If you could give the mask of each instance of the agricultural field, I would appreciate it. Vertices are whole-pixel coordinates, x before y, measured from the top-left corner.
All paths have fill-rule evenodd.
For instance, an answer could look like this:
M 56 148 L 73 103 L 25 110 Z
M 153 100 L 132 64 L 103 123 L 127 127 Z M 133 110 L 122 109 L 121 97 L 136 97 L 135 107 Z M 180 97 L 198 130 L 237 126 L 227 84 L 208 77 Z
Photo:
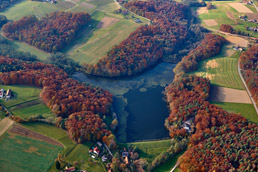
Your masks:
M 251 121 L 258 123 L 258 117 L 255 110 L 253 106 L 253 104 L 249 104 L 235 103 L 219 102 L 211 102 L 211 103 L 221 107 L 226 110 L 230 112 L 239 113 L 243 116 Z
M 157 156 L 164 151 L 168 149 L 171 145 L 171 140 L 162 140 L 158 141 L 140 142 L 128 143 L 128 145 L 131 145 L 136 146 L 140 157 L 146 158 L 148 162 L 151 162 Z
M 60 146 L 52 145 L 42 141 L 32 139 L 14 134 L 8 131 L 0 140 L 0 161 L 1 171 L 16 171 L 23 172 L 28 171 L 32 172 L 47 171 L 52 165 L 58 154 L 62 149 Z
M 84 31 L 85 34 L 77 40 L 73 47 L 67 51 L 71 58 L 77 61 L 81 64 L 87 63 L 90 64 L 94 64 L 106 54 L 113 46 L 118 44 L 130 35 L 134 30 L 138 27 L 143 23 L 136 23 L 131 19 L 124 19 L 122 15 L 117 15 L 100 11 L 96 11 L 96 12 L 92 14 L 92 19 L 91 24 L 90 22 L 91 27 Z
M 64 130 L 57 128 L 57 127 L 42 123 L 27 123 L 22 126 L 37 132 L 54 139 L 63 144 L 64 145 L 64 149 L 61 153 L 64 158 L 66 162 L 73 163 L 77 161 L 79 166 L 81 169 L 85 169 L 89 172 L 96 172 L 96 171 L 100 172 L 105 171 L 103 166 L 101 162 L 101 160 L 95 160 L 89 157 L 88 153 L 89 149 L 89 148 L 92 144 L 93 143 L 87 142 L 83 144 L 77 144 L 69 138 L 67 134 Z M 51 172 L 58 172 L 54 164 L 48 171 Z
M 237 70 L 238 61 L 240 54 L 239 52 L 235 52 L 231 47 L 233 46 L 231 45 L 227 45 L 223 47 L 222 52 L 218 55 L 212 58 L 207 59 L 201 62 L 197 71 L 196 71 L 192 73 L 198 76 L 201 76 L 209 78 L 212 84 L 219 86 L 237 89 L 243 90 L 245 89 L 242 82 Z
M 257 24 L 251 22 L 243 21 L 239 19 L 239 16 L 243 15 L 247 15 L 251 20 L 254 16 L 258 16 L 258 12 L 255 9 L 253 5 L 244 5 L 235 1 L 216 1 L 212 2 L 211 2 L 214 7 L 214 8 L 209 10 L 205 7 L 200 8 L 197 10 L 201 24 L 205 27 L 218 30 L 221 24 L 228 24 L 232 26 L 235 30 L 245 31 L 245 32 L 250 34 L 251 36 L 258 37 L 258 33 L 257 32 L 247 31 L 245 28 L 246 26 L 253 27 L 257 26 Z
M 43 115 L 45 117 L 53 116 L 52 112 L 51 111 L 41 100 L 39 96 L 41 89 L 39 88 L 29 86 L 15 85 L 0 85 L 0 88 L 2 88 L 6 91 L 7 89 L 11 89 L 13 93 L 12 94 L 12 98 L 7 101 L 3 99 L 0 99 L 0 103 L 4 105 L 10 111 L 14 114 L 14 115 L 19 116 L 22 118 L 27 118 L 34 115 L 39 114 Z

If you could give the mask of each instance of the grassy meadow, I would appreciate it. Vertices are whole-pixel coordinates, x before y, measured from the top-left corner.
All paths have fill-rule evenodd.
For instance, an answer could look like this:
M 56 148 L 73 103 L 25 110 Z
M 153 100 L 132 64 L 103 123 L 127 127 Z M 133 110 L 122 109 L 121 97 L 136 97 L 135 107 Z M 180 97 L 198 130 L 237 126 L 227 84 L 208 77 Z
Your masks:
M 202 61 L 199 65 L 199 67 L 197 71 L 196 71 L 192 73 L 198 76 L 208 77 L 210 80 L 211 84 L 229 88 L 233 88 L 243 90 L 245 89 L 242 82 L 237 70 L 238 61 L 240 54 L 240 52 L 234 52 L 234 50 L 232 50 L 231 45 L 228 45 L 224 46 L 220 54 L 216 56 Z
M 43 172 L 48 170 L 52 165 L 57 157 L 57 155 L 63 148 L 43 142 L 12 134 L 7 132 L 0 140 L 0 161 L 1 171 L 15 171 L 24 172 L 28 171 L 33 172 Z
M 68 137 L 67 133 L 63 130 L 54 126 L 42 123 L 27 123 L 23 125 L 23 126 L 37 132 L 54 139 L 58 141 L 64 145 L 64 149 L 61 153 L 63 156 L 66 162 L 72 163 L 76 161 L 80 163 L 78 164 L 81 169 L 85 169 L 89 172 L 96 172 L 96 171 L 100 172 L 105 171 L 104 168 L 101 163 L 101 160 L 95 160 L 89 157 L 88 153 L 89 149 L 89 147 L 93 144 L 89 142 L 87 142 L 83 144 L 77 144 Z M 54 164 L 48 171 L 51 172 L 58 172 Z
M 253 104 L 246 104 L 236 103 L 220 102 L 211 102 L 211 103 L 221 107 L 229 112 L 238 113 L 239 113 L 244 117 L 250 120 L 250 121 L 258 123 L 258 117 L 255 110 L 253 106 Z
M 12 98 L 7 101 L 3 100 L 5 99 L 0 99 L 0 103 L 1 103 L 9 109 L 14 115 L 19 116 L 22 118 L 27 118 L 34 115 L 39 114 L 41 114 L 46 117 L 50 116 L 54 116 L 53 115 L 51 111 L 40 99 L 39 95 L 41 91 L 41 89 L 36 87 L 19 85 L 0 85 L 0 88 L 2 88 L 6 91 L 7 89 L 11 89 L 13 93 L 12 94 Z

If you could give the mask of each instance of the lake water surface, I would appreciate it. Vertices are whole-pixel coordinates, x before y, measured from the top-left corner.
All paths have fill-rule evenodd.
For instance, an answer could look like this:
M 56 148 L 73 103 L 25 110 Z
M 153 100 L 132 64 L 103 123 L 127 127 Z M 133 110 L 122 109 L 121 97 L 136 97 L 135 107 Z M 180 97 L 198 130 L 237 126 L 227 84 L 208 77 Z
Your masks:
M 117 138 L 120 142 L 131 142 L 143 140 L 160 139 L 169 137 L 168 132 L 164 126 L 165 118 L 167 118 L 169 114 L 169 110 L 165 101 L 163 91 L 166 86 L 173 81 L 174 76 L 173 69 L 175 66 L 175 64 L 165 63 L 161 63 L 153 68 L 137 76 L 120 79 L 109 79 L 105 78 L 88 76 L 82 73 L 78 73 L 72 76 L 82 82 L 85 82 L 102 88 L 109 91 L 113 96 L 113 107 L 114 111 L 117 115 L 119 123 L 118 128 L 115 134 Z

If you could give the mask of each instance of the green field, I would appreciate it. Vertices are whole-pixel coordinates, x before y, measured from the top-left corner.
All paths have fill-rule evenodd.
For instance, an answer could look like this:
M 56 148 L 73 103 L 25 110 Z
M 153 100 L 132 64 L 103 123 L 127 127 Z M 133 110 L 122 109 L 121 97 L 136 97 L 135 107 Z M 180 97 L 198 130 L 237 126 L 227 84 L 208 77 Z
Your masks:
M 0 99 L 0 103 L 1 103 L 9 109 L 14 115 L 19 116 L 23 118 L 27 118 L 34 115 L 39 114 L 43 115 L 45 117 L 53 116 L 52 112 L 51 111 L 40 99 L 39 95 L 42 89 L 30 86 L 14 85 L 0 85 L 0 88 L 2 88 L 6 91 L 7 89 L 11 89 L 13 92 L 13 97 L 7 101 L 3 100 L 5 99 Z
M 44 17 L 45 15 L 46 14 L 59 10 L 55 5 L 52 5 L 48 3 L 37 2 L 37 1 L 24 0 L 19 3 L 17 3 L 13 6 L 12 6 L 3 12 L 0 13 L 0 14 L 4 15 L 10 20 L 18 20 L 23 17 L 26 16 L 30 15 L 34 15 L 40 18 Z
M 146 158 L 148 162 L 151 162 L 157 156 L 164 151 L 168 149 L 171 145 L 171 140 L 162 140 L 158 141 L 154 141 L 144 142 L 139 142 L 129 143 L 127 144 L 136 146 L 140 157 L 142 158 Z
M 58 154 L 62 149 L 62 147 L 55 146 L 41 141 L 35 140 L 20 136 L 11 133 L 7 133 L 1 138 L 0 147 L 0 161 L 1 171 L 11 171 L 28 172 L 26 171 L 35 172 L 44 172 L 48 170 L 52 165 Z
M 68 51 L 68 54 L 75 60 L 82 64 L 87 63 L 94 64 L 106 54 L 113 46 L 118 44 L 129 36 L 129 34 L 135 30 L 135 29 L 141 25 L 137 23 L 130 19 L 124 19 L 121 15 L 117 15 L 110 13 L 106 13 L 98 11 L 92 14 L 92 22 L 90 23 L 91 27 L 84 31 L 85 34 L 77 40 L 75 45 Z M 117 23 L 105 28 L 98 28 L 97 25 L 104 17 L 112 17 L 113 19 L 117 19 Z
M 239 113 L 243 116 L 251 121 L 258 123 L 258 117 L 254 108 L 252 104 L 247 104 L 235 103 L 219 102 L 210 102 L 213 104 L 217 105 L 221 107 L 229 112 Z
M 214 9 L 208 10 L 208 13 L 205 13 L 199 14 L 199 18 L 201 23 L 203 26 L 208 28 L 215 29 L 219 30 L 220 25 L 223 24 L 228 24 L 232 26 L 235 30 L 238 30 L 246 32 L 255 37 L 258 37 L 258 32 L 246 31 L 245 26 L 253 27 L 258 25 L 257 24 L 240 20 L 239 17 L 243 13 L 238 13 L 238 11 L 237 11 L 229 5 L 228 4 L 228 3 L 237 2 L 235 1 L 216 1 L 211 3 L 216 7 Z M 208 19 L 214 19 L 217 23 L 219 25 L 213 26 L 209 26 L 205 24 L 203 20 L 207 20 Z M 255 10 L 253 6 L 249 5 L 246 5 L 246 7 L 250 9 L 258 15 L 257 11 Z
M 240 77 L 237 70 L 238 60 L 240 54 L 239 52 L 235 52 L 234 54 L 229 57 L 228 57 L 227 53 L 232 54 L 232 49 L 230 45 L 227 45 L 223 47 L 222 52 L 218 55 L 212 58 L 207 59 L 201 62 L 197 71 L 193 72 L 193 74 L 200 76 L 207 77 L 210 79 L 211 83 L 212 84 L 225 87 L 238 89 L 243 90 L 245 89 L 243 85 Z
M 64 156 L 65 161 L 71 163 L 71 164 L 76 161 L 79 162 L 79 167 L 88 171 L 89 172 L 96 172 L 96 171 L 100 172 L 105 171 L 104 168 L 101 163 L 101 160 L 94 160 L 88 156 L 89 147 L 93 144 L 89 142 L 87 142 L 83 144 L 77 144 L 70 139 L 65 131 L 58 128 L 57 127 L 46 124 L 40 123 L 25 123 L 27 124 L 23 125 L 25 127 L 42 134 L 52 138 L 58 141 L 64 145 L 64 150 L 60 153 Z M 55 172 L 59 171 L 55 168 L 54 164 L 49 171 L 50 172 Z

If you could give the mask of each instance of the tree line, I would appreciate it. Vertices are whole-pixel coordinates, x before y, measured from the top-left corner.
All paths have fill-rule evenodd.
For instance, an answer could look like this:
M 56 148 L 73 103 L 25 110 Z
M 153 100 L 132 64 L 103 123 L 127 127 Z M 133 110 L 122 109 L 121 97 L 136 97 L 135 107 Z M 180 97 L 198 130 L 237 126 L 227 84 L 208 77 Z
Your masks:
M 242 53 L 242 54 L 240 57 L 240 68 L 242 69 L 241 71 L 249 89 L 252 95 L 254 100 L 256 101 L 256 105 L 258 105 L 258 63 L 258 44 L 256 44 L 254 45 L 246 51 Z
M 173 1 L 157 0 L 155 1 L 135 1 L 125 4 L 125 8 L 126 8 L 134 12 L 151 20 L 153 24 L 140 27 L 130 34 L 129 37 L 118 45 L 114 46 L 107 54 L 94 65 L 85 64 L 84 67 L 86 73 L 90 74 L 110 77 L 123 76 L 129 76 L 140 72 L 154 65 L 164 57 L 170 56 L 178 51 L 189 37 L 188 23 L 191 23 L 191 12 L 188 7 L 180 3 Z
M 43 18 L 39 20 L 35 15 L 24 17 L 17 21 L 10 22 L 4 25 L 2 29 L 3 34 L 10 39 L 22 41 L 48 52 L 55 52 L 59 51 L 73 41 L 78 31 L 88 24 L 91 18 L 89 14 L 82 12 L 78 13 L 74 13 L 64 12 L 58 11 L 60 12 L 55 12 L 48 14 Z

